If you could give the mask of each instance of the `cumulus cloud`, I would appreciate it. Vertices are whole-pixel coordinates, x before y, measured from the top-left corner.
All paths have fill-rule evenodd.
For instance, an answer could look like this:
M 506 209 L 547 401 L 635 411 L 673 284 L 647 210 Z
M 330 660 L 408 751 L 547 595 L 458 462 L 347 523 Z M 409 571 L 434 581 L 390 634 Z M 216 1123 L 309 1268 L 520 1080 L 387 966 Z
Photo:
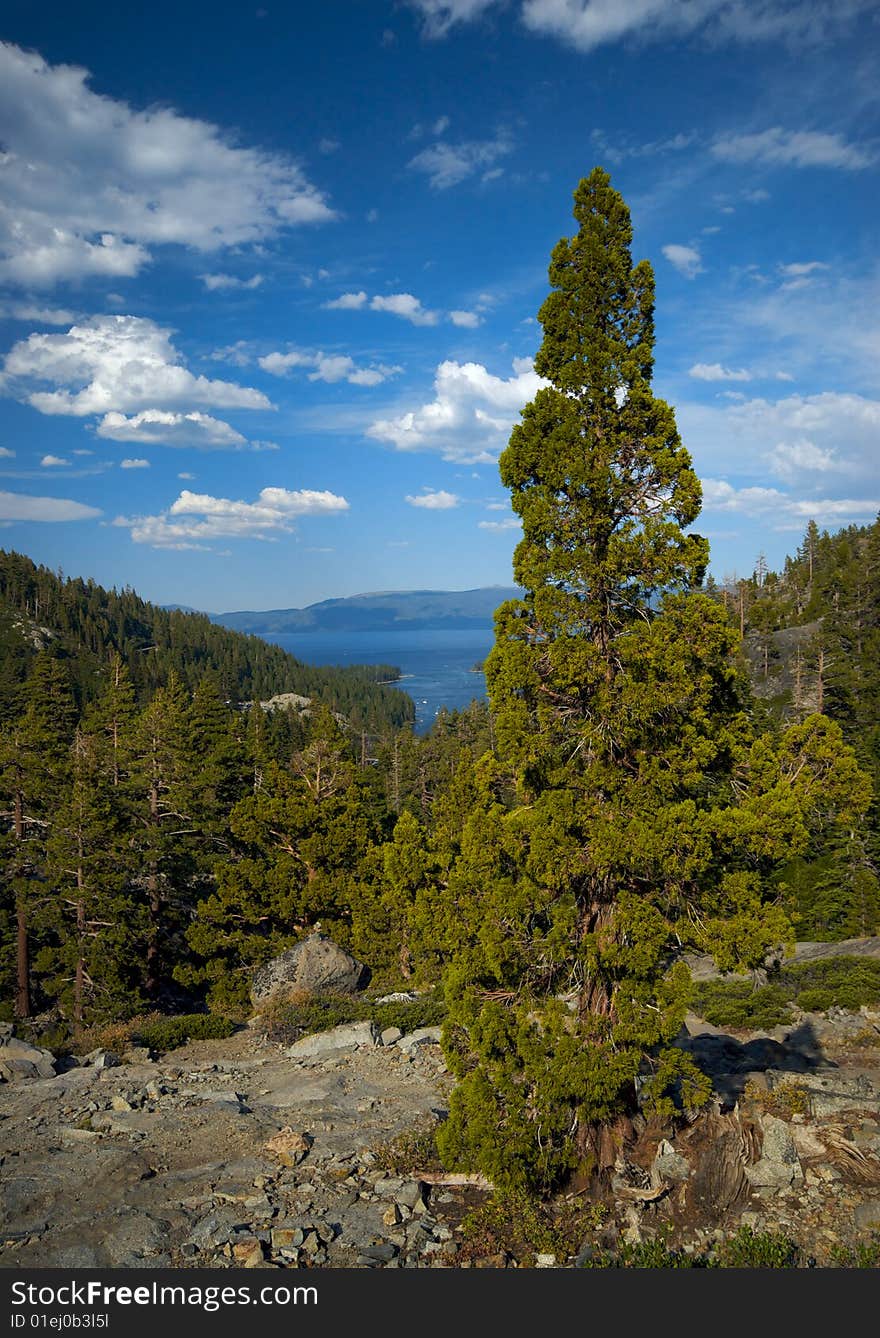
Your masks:
M 209 355 L 212 360 L 226 362 L 241 367 L 250 365 L 253 361 L 253 348 L 249 341 L 242 339 L 233 344 L 216 349 Z
M 521 409 L 547 383 L 536 375 L 531 359 L 514 359 L 512 376 L 506 379 L 492 374 L 482 364 L 470 362 L 462 364 L 449 360 L 440 363 L 435 378 L 433 400 L 391 418 L 376 420 L 367 430 L 368 437 L 387 443 L 402 451 L 437 451 L 444 459 L 466 463 L 493 463 L 504 445 Z
M 517 529 L 521 527 L 521 522 L 519 518 L 515 517 L 509 517 L 499 521 L 482 521 L 478 522 L 478 528 L 486 531 L 499 533 L 506 532 Z
M 141 458 L 125 458 L 120 463 L 121 469 L 141 469 L 150 468 L 150 463 L 147 459 Z
M 281 377 L 298 368 L 311 368 L 308 374 L 309 381 L 321 381 L 332 384 L 342 381 L 361 386 L 374 386 L 402 372 L 402 368 L 396 365 L 374 364 L 359 367 L 350 356 L 326 354 L 320 351 L 313 353 L 293 350 L 286 353 L 274 352 L 258 359 L 259 366 L 270 374 Z
M 769 470 L 779 478 L 794 482 L 807 491 L 821 485 L 825 498 L 851 498 L 855 489 L 870 498 L 877 484 L 877 443 L 880 436 L 880 401 L 853 394 L 826 392 L 810 396 L 790 395 L 775 401 L 761 397 L 718 405 L 680 404 L 677 415 L 684 439 L 692 453 L 698 472 L 705 478 L 730 469 L 733 460 L 739 473 L 751 479 L 766 477 Z
M 16 454 L 14 450 L 4 447 L 0 447 L 0 459 L 14 458 Z
M 449 319 L 454 326 L 465 328 L 477 328 L 482 322 L 482 316 L 477 312 L 465 310 L 453 310 L 449 312 Z
M 102 515 L 100 509 L 66 499 L 24 495 L 0 491 L 0 521 L 7 522 L 23 521 L 32 522 L 47 522 L 51 523 L 92 519 Z
M 6 389 L 45 415 L 101 416 L 97 434 L 117 440 L 159 441 L 177 438 L 186 433 L 203 444 L 224 447 L 241 446 L 245 439 L 227 424 L 193 409 L 201 405 L 245 409 L 269 409 L 272 404 L 261 391 L 191 373 L 184 365 L 170 340 L 170 332 L 148 319 L 131 316 L 99 316 L 74 326 L 65 334 L 34 334 L 15 344 L 6 357 L 1 382 Z M 48 391 L 33 388 L 43 382 L 58 388 Z
M 224 273 L 207 273 L 199 275 L 207 291 L 230 290 L 252 290 L 258 288 L 263 282 L 263 275 L 258 273 L 245 280 L 235 276 Z
M 724 161 L 773 167 L 821 167 L 855 171 L 870 167 L 876 160 L 876 154 L 860 146 L 849 143 L 838 133 L 811 131 L 795 131 L 776 126 L 757 133 L 719 136 L 711 146 L 714 156 Z
M 431 510 L 446 510 L 453 509 L 459 506 L 461 501 L 460 497 L 448 491 L 425 488 L 420 495 L 407 495 L 404 500 L 410 505 L 414 507 Z
M 408 321 L 414 325 L 420 326 L 435 325 L 439 319 L 438 312 L 424 308 L 419 298 L 410 293 L 404 292 L 386 295 L 375 295 L 370 302 L 371 310 L 390 313 Z
M 409 168 L 426 176 L 433 190 L 446 190 L 479 173 L 486 179 L 495 179 L 501 172 L 496 166 L 500 159 L 513 151 L 513 140 L 504 132 L 500 132 L 494 139 L 465 141 L 455 145 L 444 142 L 439 142 L 422 150 L 408 162 Z
M 695 379 L 710 382 L 744 382 L 752 379 L 752 375 L 747 369 L 729 369 L 718 363 L 710 364 L 696 363 L 689 370 L 688 375 Z
M 701 256 L 700 252 L 696 247 L 677 244 L 669 244 L 662 247 L 662 252 L 665 257 L 684 278 L 693 279 L 702 271 Z
M 70 465 L 70 461 L 68 459 L 51 454 L 46 454 L 40 460 L 41 467 L 51 468 L 58 467 L 66 467 Z
M 785 479 L 794 479 L 810 472 L 828 473 L 840 468 L 840 463 L 832 450 L 819 447 L 812 441 L 805 437 L 791 442 L 782 442 L 777 444 L 770 457 L 770 467 L 776 475 Z
M 363 308 L 367 302 L 367 293 L 363 291 L 342 293 L 338 298 L 327 301 L 323 304 L 324 308 L 330 310 L 353 310 Z
M 132 541 L 166 549 L 206 549 L 217 539 L 268 539 L 293 530 L 295 520 L 303 516 L 337 514 L 350 508 L 345 498 L 328 491 L 300 490 L 293 491 L 277 487 L 262 488 L 255 503 L 200 494 L 184 489 L 168 510 L 154 516 L 116 517 L 113 525 L 130 529 Z
M 105 414 L 96 428 L 97 436 L 124 443 L 133 442 L 180 447 L 194 446 L 203 449 L 219 449 L 240 450 L 249 448 L 247 439 L 224 421 L 198 411 L 187 413 L 152 409 L 130 416 L 114 411 Z
M 324 222 L 335 217 L 323 194 L 308 180 L 299 164 L 284 155 L 236 145 L 218 126 L 160 107 L 141 112 L 120 100 L 98 94 L 88 87 L 89 73 L 81 67 L 48 64 L 40 55 L 3 42 L 0 46 L 0 140 L 3 146 L 4 199 L 0 214 L 0 278 L 31 287 L 48 287 L 61 280 L 133 276 L 150 260 L 150 248 L 174 242 L 206 253 L 264 240 L 293 225 Z
M 840 524 L 864 522 L 875 517 L 880 507 L 880 498 L 832 498 L 825 496 L 798 497 L 778 489 L 757 486 L 737 488 L 725 480 L 703 479 L 704 511 L 737 512 L 754 519 L 767 520 L 776 530 L 799 529 L 810 519 L 814 519 L 820 524 Z

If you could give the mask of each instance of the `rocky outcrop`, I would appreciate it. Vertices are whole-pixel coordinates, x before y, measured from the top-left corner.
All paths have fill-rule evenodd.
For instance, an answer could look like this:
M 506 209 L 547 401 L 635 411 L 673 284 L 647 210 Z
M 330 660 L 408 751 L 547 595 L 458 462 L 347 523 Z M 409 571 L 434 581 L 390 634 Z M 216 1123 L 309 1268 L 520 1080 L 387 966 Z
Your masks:
M 314 993 L 328 992 L 350 994 L 362 989 L 369 980 L 369 969 L 323 934 L 315 932 L 256 970 L 250 991 L 252 1002 L 257 1011 L 271 1000 L 281 999 L 297 992 Z
M 50 1078 L 55 1076 L 55 1064 L 54 1057 L 50 1051 L 32 1045 L 10 1035 L 0 1038 L 0 1079 L 9 1082 L 31 1079 Z

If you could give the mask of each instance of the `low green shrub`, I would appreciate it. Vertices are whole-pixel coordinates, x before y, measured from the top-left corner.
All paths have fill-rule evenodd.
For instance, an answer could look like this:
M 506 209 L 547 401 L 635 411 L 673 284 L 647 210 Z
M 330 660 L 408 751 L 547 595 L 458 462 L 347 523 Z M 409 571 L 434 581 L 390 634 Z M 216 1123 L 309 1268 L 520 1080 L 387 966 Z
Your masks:
M 224 1039 L 234 1032 L 235 1026 L 228 1018 L 212 1014 L 191 1014 L 171 1016 L 139 1025 L 132 1029 L 131 1038 L 134 1042 L 160 1052 L 165 1052 L 176 1049 L 191 1040 L 208 1039 Z
M 734 980 L 714 980 L 700 983 L 695 990 L 692 1006 L 697 1014 L 714 1026 L 728 1026 L 746 1029 L 765 1030 L 791 1021 L 785 992 L 776 985 L 756 988 L 750 981 Z
M 832 1000 L 826 1007 L 834 1006 L 855 1011 L 863 1005 L 871 1005 L 880 1002 L 880 960 L 864 957 L 836 956 L 815 961 L 784 966 L 779 971 L 779 985 L 791 998 L 808 991 L 822 991 Z
M 717 1249 L 714 1260 L 717 1266 L 724 1268 L 793 1268 L 805 1263 L 799 1246 L 784 1234 L 771 1231 L 756 1232 L 746 1225 L 722 1242 Z
M 350 1022 L 370 1020 L 381 1030 L 396 1026 L 404 1034 L 426 1026 L 441 1025 L 446 1013 L 445 1005 L 439 993 L 430 993 L 413 1000 L 379 1004 L 367 998 L 330 994 L 301 995 L 292 1000 L 279 1002 L 262 1013 L 263 1025 L 268 1035 L 274 1040 L 289 1042 L 307 1034 L 327 1030 Z
M 732 979 L 701 982 L 695 988 L 692 1005 L 695 1011 L 713 1025 L 762 1030 L 790 1022 L 791 1016 L 788 1005 L 795 1002 L 804 1011 L 826 1011 L 833 1006 L 856 1011 L 863 1005 L 871 1006 L 880 1003 L 880 960 L 849 956 L 839 956 L 806 963 L 783 965 L 766 986 L 756 987 L 746 980 Z

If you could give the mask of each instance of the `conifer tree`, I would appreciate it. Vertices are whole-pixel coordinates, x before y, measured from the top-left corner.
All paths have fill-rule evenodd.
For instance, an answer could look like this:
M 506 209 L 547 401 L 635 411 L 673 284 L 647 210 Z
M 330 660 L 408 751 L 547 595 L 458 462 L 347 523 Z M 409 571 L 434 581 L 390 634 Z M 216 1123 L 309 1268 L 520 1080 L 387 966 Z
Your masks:
M 15 1016 L 22 1019 L 32 1015 L 31 924 L 35 903 L 41 899 L 46 842 L 65 789 L 68 764 L 68 747 L 75 717 L 75 708 L 66 671 L 61 663 L 47 652 L 38 654 L 24 688 L 20 713 L 8 721 L 0 741 L 0 783 L 8 809 L 9 827 L 2 840 L 5 894 L 14 905 L 15 935 Z
M 669 405 L 652 395 L 654 278 L 647 262 L 632 265 L 630 212 L 598 167 L 574 192 L 578 233 L 553 249 L 549 273 L 552 290 L 538 315 L 545 332 L 535 369 L 550 382 L 525 409 L 499 465 L 524 531 L 514 556 L 514 577 L 526 595 L 500 607 L 486 673 L 502 765 L 516 787 L 517 801 L 508 809 L 495 782 L 462 826 L 460 851 L 445 891 L 463 942 L 446 970 L 448 1058 L 460 1081 L 438 1141 L 450 1166 L 480 1169 L 498 1184 L 549 1188 L 578 1166 L 585 1172 L 614 1162 L 636 1097 L 666 1115 L 704 1102 L 710 1084 L 673 1042 L 689 999 L 687 971 L 672 960 L 682 942 L 713 952 L 724 969 L 761 964 L 768 949 L 791 933 L 769 876 L 784 853 L 804 847 L 830 801 L 865 807 L 863 779 L 840 737 L 808 721 L 778 741 L 752 740 L 735 663 L 737 636 L 717 602 L 697 592 L 708 556 L 706 540 L 688 530 L 700 510 L 701 490 Z
M 170 944 L 186 923 L 185 891 L 191 872 L 191 854 L 187 842 L 193 826 L 185 809 L 187 757 L 185 739 L 188 699 L 175 673 L 170 674 L 167 686 L 159 689 L 137 720 L 134 768 L 138 796 L 133 843 L 140 865 L 139 881 L 148 919 L 144 967 L 144 987 L 148 996 L 155 999 L 170 975 Z

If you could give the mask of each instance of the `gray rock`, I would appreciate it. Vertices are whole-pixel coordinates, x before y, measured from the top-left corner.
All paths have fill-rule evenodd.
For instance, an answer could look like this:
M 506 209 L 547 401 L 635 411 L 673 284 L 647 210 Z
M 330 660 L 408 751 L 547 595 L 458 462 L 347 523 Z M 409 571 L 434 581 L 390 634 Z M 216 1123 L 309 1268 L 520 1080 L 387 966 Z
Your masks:
M 388 1046 L 393 1045 L 400 1040 L 403 1034 L 398 1027 L 393 1026 L 387 1028 L 382 1031 L 379 1039 L 382 1046 Z
M 390 1242 L 362 1247 L 361 1254 L 368 1260 L 376 1262 L 389 1262 L 397 1256 L 398 1252 L 398 1247 Z
M 413 991 L 398 991 L 380 997 L 375 1000 L 375 1004 L 406 1003 L 415 1002 L 419 996 L 417 992 Z
M 30 1044 L 8 1034 L 0 1043 L 0 1070 L 8 1082 L 26 1078 L 51 1078 L 55 1076 L 54 1057 L 50 1051 Z
M 688 1179 L 691 1169 L 687 1160 L 675 1150 L 671 1143 L 664 1139 L 660 1143 L 652 1167 L 652 1182 L 659 1184 L 665 1181 L 678 1183 Z
M 369 977 L 368 969 L 324 934 L 314 933 L 261 967 L 254 974 L 251 990 L 252 1004 L 258 1009 L 271 999 L 284 997 L 293 991 L 302 990 L 314 993 L 331 991 L 346 994 L 354 993 L 365 985 Z
M 88 1065 L 100 1069 L 118 1067 L 121 1061 L 117 1055 L 113 1051 L 102 1049 L 97 1049 L 82 1057 L 81 1062 L 84 1065 Z
M 407 1054 L 423 1045 L 439 1045 L 441 1037 L 441 1028 L 437 1026 L 420 1028 L 402 1037 L 397 1043 L 399 1048 Z
M 403 1185 L 395 1196 L 396 1203 L 413 1211 L 418 1206 L 424 1207 L 423 1192 L 421 1183 L 417 1181 L 412 1181 Z
M 803 1173 L 792 1134 L 786 1122 L 771 1115 L 764 1115 L 762 1122 L 764 1136 L 761 1159 L 756 1163 L 744 1168 L 745 1176 L 753 1188 L 780 1189 L 803 1182 Z
M 375 1024 L 370 1021 L 362 1021 L 339 1026 L 328 1031 L 316 1033 L 303 1037 L 292 1045 L 286 1052 L 290 1058 L 313 1057 L 327 1055 L 334 1052 L 351 1050 L 362 1047 L 372 1047 L 376 1045 L 377 1037 Z

